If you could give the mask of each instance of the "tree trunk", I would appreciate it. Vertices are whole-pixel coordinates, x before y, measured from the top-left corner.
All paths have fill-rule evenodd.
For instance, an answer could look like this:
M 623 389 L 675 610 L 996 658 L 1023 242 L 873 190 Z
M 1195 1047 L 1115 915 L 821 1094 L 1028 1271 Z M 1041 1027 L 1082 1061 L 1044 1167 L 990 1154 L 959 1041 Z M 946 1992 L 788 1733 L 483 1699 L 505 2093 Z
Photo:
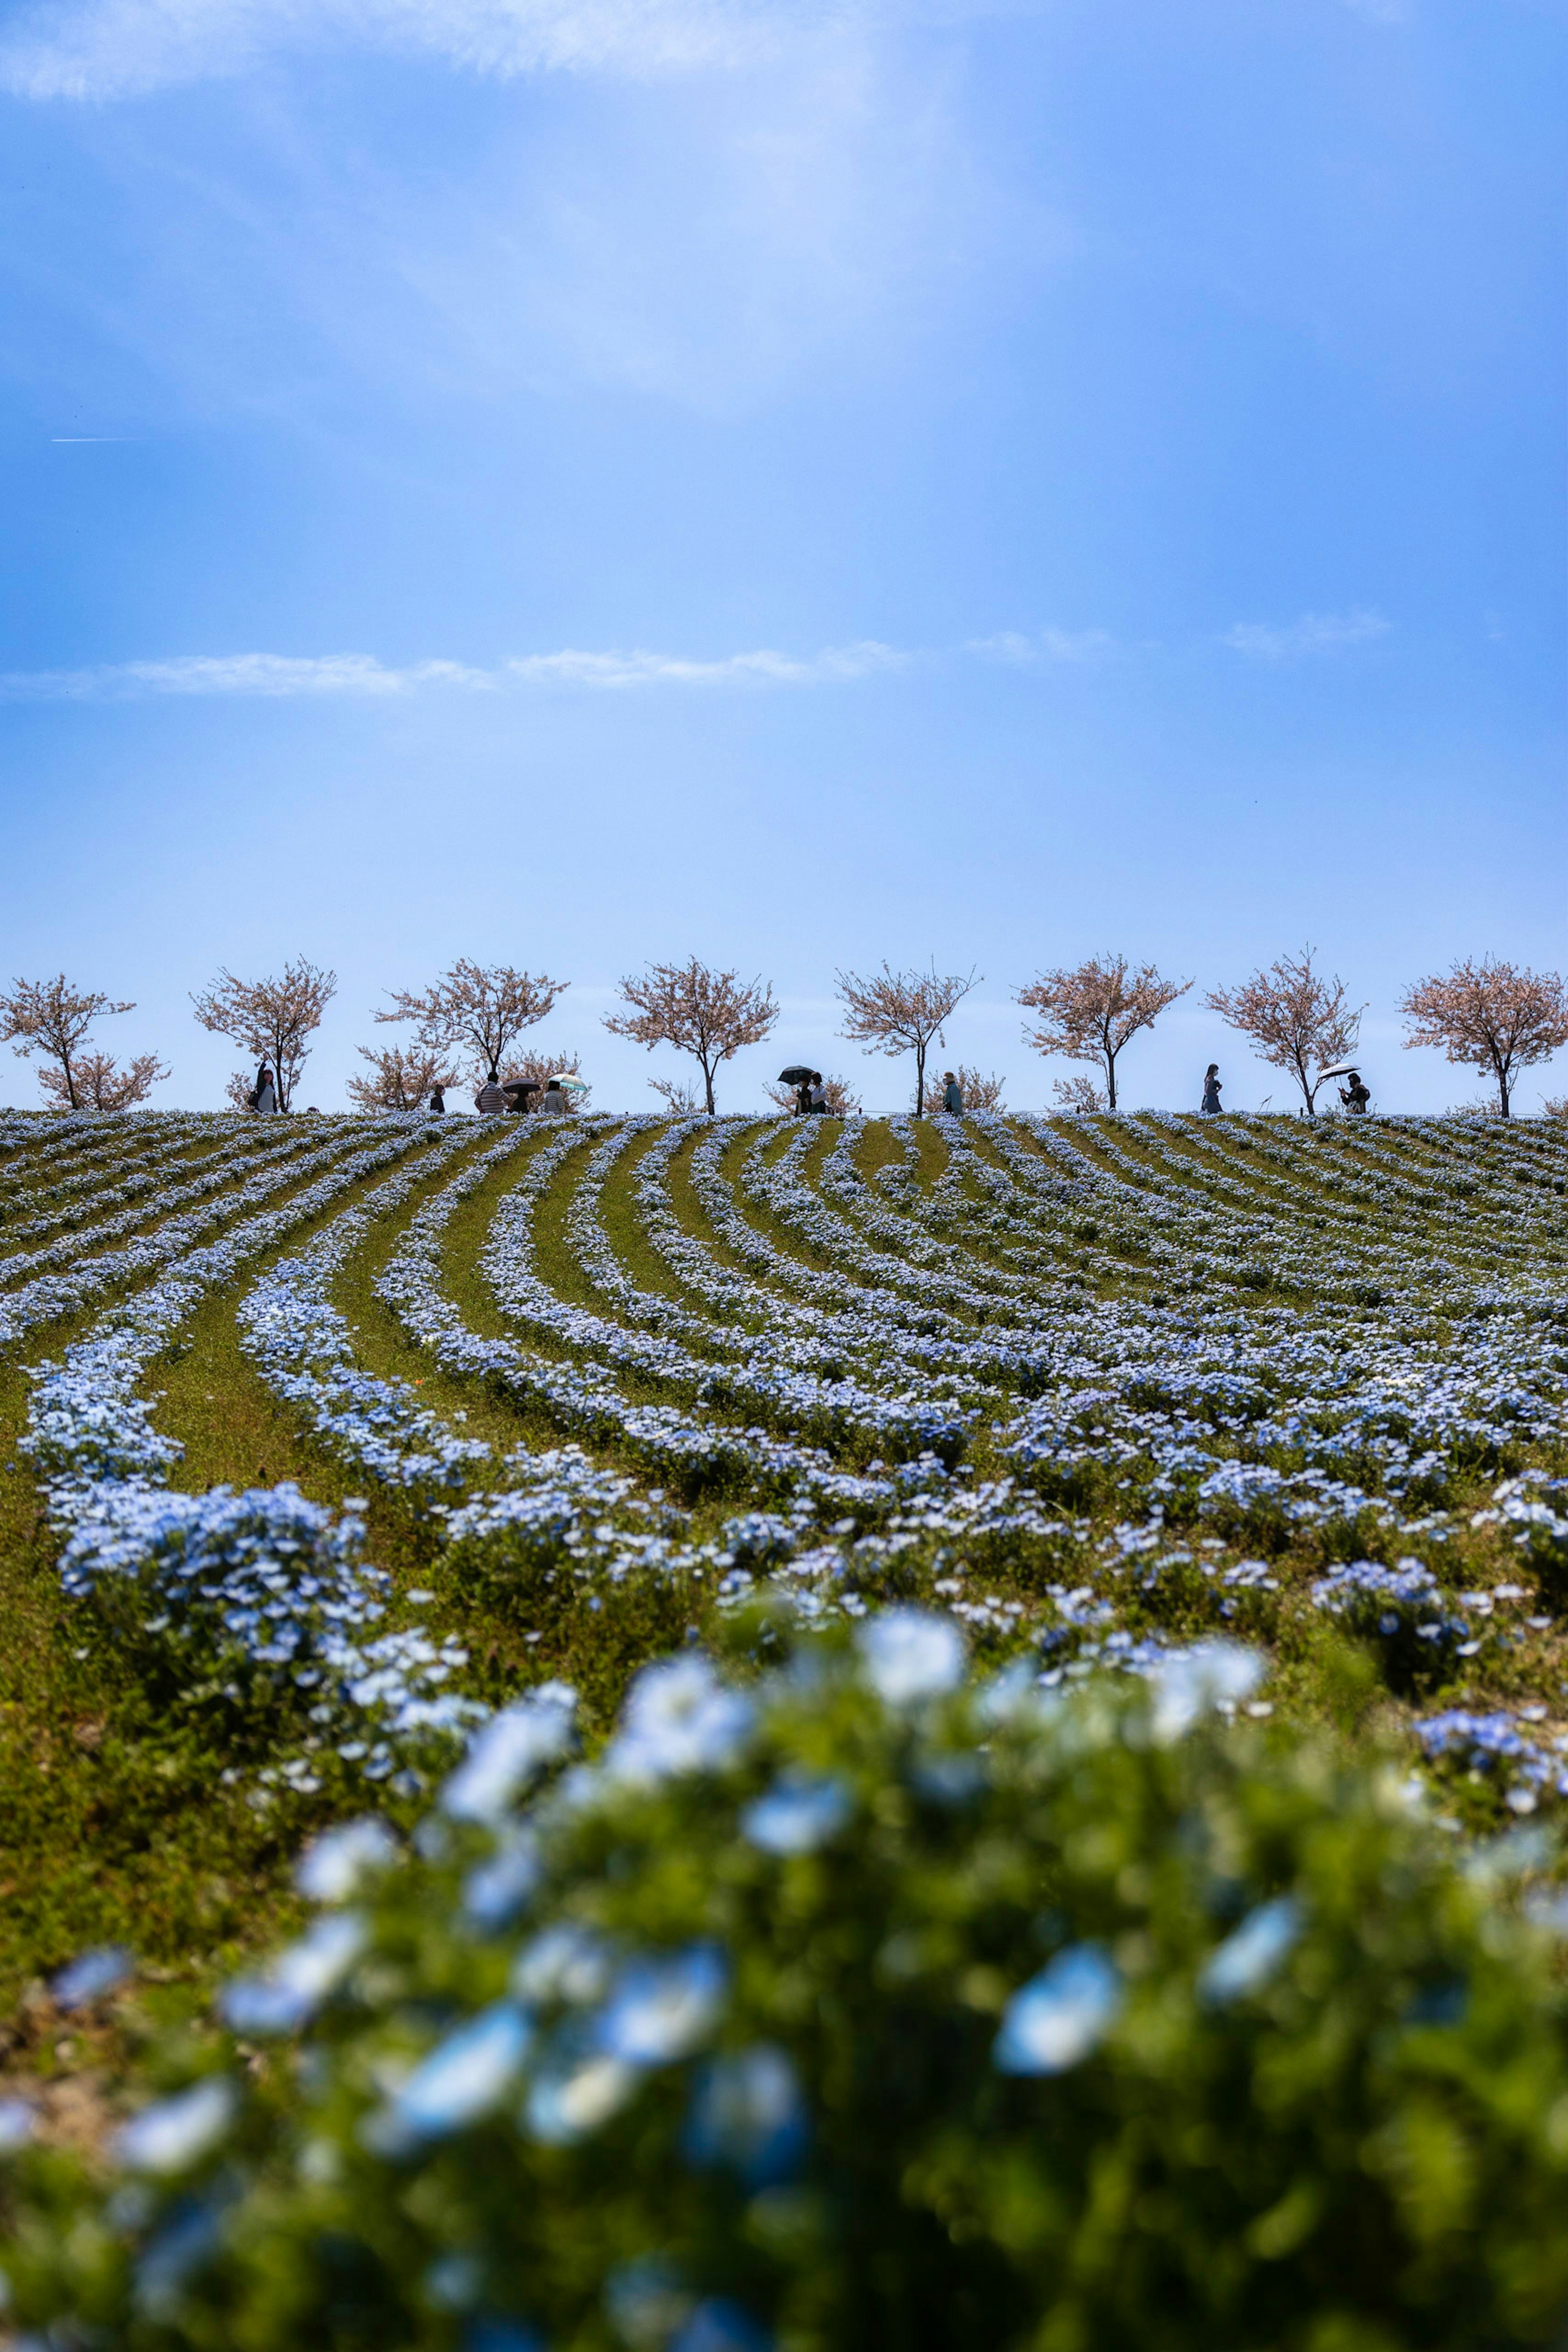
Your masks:
M 68 1102 L 73 1111 L 82 1108 L 78 1098 L 68 1052 L 62 1051 L 60 1056 L 66 1081 Z
M 925 1045 L 917 1042 L 915 1049 L 916 1055 L 916 1087 L 914 1116 L 917 1118 L 922 1116 L 924 1110 L 925 1049 Z
M 1105 1064 L 1107 1078 L 1108 1108 L 1113 1114 L 1117 1108 L 1115 1075 L 1115 1055 L 1108 1047 L 1105 1052 Z
M 699 1057 L 705 1078 L 705 1097 L 706 1113 L 711 1116 L 716 1114 L 713 1077 L 706 1057 Z
M 1505 1119 L 1511 1117 L 1511 1096 L 1509 1083 L 1500 1074 L 1499 1079 L 1500 1105 L 1500 1115 Z

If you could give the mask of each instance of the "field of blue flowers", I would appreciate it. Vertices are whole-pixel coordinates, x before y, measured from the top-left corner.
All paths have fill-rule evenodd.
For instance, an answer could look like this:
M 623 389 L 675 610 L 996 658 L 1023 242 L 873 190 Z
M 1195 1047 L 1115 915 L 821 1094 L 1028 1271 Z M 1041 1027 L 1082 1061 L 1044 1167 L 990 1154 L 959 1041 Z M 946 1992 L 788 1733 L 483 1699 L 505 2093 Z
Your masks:
M 548 1873 L 537 1831 L 504 1810 L 544 1771 L 581 1828 L 622 1790 L 733 1769 L 767 1710 L 795 1709 L 771 1786 L 715 1802 L 734 1852 L 813 1856 L 871 1800 L 795 1717 L 809 1658 L 852 1719 L 993 1694 L 919 1769 L 956 1805 L 1021 1722 L 1095 1722 L 1085 1756 L 1186 1736 L 1355 1741 L 1439 1855 L 1507 1852 L 1543 1933 L 1568 1772 L 1568 1131 L 1556 1121 L 975 1115 L 924 1120 L 106 1117 L 0 1115 L 1 1585 L 14 1634 L 0 1675 L 0 1756 L 15 1801 L 0 1832 L 8 2132 L 18 2149 L 102 2152 L 158 2018 L 214 1996 L 228 2035 L 297 2034 L 408 1919 L 376 1930 L 341 1901 L 403 1852 L 478 1932 L 506 1927 Z M 561 2149 L 627 2108 L 649 2068 L 706 2051 L 742 1960 L 699 1924 L 687 1887 L 676 1956 L 619 1977 L 607 1933 L 544 1948 L 522 1990 L 477 1971 L 468 2043 L 362 2081 L 349 2138 L 393 2168 L 521 2080 L 540 2004 L 610 2002 L 599 2043 L 566 2036 L 526 2094 L 535 2139 Z M 787 2216 L 745 2293 L 688 2291 L 607 2230 L 602 2277 L 643 2278 L 647 2320 L 556 2321 L 549 2340 L 708 2347 L 923 2339 L 846 2305 L 818 2319 Z M 1061 2074 L 1130 2014 L 1135 1965 L 1105 1929 L 1063 1945 L 1051 1986 L 1006 2005 L 1023 1960 L 969 1956 L 967 2007 L 999 2019 L 1001 2074 Z M 685 2129 L 716 2149 L 808 2141 L 810 2104 L 775 2021 L 700 2087 Z M 452 2291 L 405 2281 L 384 2341 L 520 2347 L 519 2286 L 485 2320 L 479 2223 L 431 2239 Z M 1188 1958 L 1201 2016 L 1266 1979 L 1309 1930 L 1301 1895 L 1239 1863 L 1253 1906 Z M 240 2127 L 228 2076 L 201 2078 L 127 2127 L 122 2158 L 177 2184 Z M 192 2333 L 131 2280 L 152 2208 L 102 2237 L 104 2326 L 152 2343 L 275 2339 Z M 1015 2279 L 1001 2342 L 1111 2342 L 1133 2319 L 1079 2316 L 1048 2336 Z M 256 1961 L 305 1896 L 334 1904 L 279 1960 Z M 30 2276 L 59 2305 L 39 2206 Z M 1384 2319 L 1356 2344 L 1448 2340 Z M 576 2312 L 570 2276 L 535 2300 Z

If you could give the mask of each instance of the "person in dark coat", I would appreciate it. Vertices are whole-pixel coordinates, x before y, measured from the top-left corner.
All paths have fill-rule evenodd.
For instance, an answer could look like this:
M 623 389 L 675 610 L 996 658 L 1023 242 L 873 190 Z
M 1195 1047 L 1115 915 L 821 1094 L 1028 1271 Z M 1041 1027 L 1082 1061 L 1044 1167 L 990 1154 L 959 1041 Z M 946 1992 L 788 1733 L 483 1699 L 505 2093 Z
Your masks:
M 1353 1069 L 1348 1074 L 1348 1085 L 1339 1090 L 1339 1097 L 1347 1113 L 1354 1115 L 1365 1115 L 1370 1099 L 1370 1091 L 1360 1078 L 1358 1071 Z
M 1210 1064 L 1207 1069 L 1201 1108 L 1204 1113 L 1212 1115 L 1221 1112 L 1220 1088 L 1221 1083 L 1217 1064 Z
M 432 1091 L 428 1108 L 431 1114 L 444 1116 L 445 1110 L 444 1087 L 438 1085 Z
M 812 1115 L 825 1116 L 829 1110 L 821 1072 L 814 1071 L 810 1078 L 809 1109 Z
M 955 1072 L 948 1071 L 944 1074 L 943 1110 L 946 1115 L 959 1116 L 963 1115 L 964 1104 L 962 1089 Z

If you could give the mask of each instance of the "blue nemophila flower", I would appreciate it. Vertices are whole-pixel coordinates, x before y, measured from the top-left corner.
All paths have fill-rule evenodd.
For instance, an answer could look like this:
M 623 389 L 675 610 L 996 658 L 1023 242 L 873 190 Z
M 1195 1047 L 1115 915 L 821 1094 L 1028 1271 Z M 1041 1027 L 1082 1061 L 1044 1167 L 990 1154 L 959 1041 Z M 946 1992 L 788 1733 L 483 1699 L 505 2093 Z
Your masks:
M 696 2297 L 683 2284 L 676 2267 L 660 2255 L 644 2255 L 623 2264 L 611 2273 L 604 2287 L 604 2304 L 613 2327 L 633 2352 L 660 2352 L 695 2307 Z
M 1300 1937 L 1302 1926 L 1301 1907 L 1294 1897 L 1287 1895 L 1257 1906 L 1209 1957 L 1197 1978 L 1200 1999 L 1214 2005 L 1228 2002 L 1254 1990 L 1271 1976 Z
M 529 1829 L 515 1827 L 501 1838 L 493 1855 L 469 1872 L 464 1882 L 463 1905 L 465 1915 L 478 1927 L 491 1933 L 511 1922 L 533 1892 L 542 1873 L 538 1838 Z
M 747 1697 L 720 1683 L 709 1660 L 694 1654 L 644 1669 L 632 1683 L 623 1711 L 623 1727 L 605 1754 L 604 1766 L 614 1779 L 649 1784 L 686 1772 L 720 1769 L 735 1759 L 752 1728 L 755 1710 Z
M 212 2075 L 172 2096 L 146 2108 L 120 2128 L 113 2147 L 118 2161 L 128 2170 L 171 2177 L 189 2169 L 207 2155 L 228 2132 L 237 2109 L 234 2085 L 225 2078 Z
M 263 1973 L 236 1980 L 225 1989 L 219 2003 L 231 2028 L 242 2034 L 291 2032 L 311 2017 L 326 1997 L 340 1984 L 364 1948 L 368 1932 L 365 1921 L 358 1914 L 339 1912 L 317 1919 L 302 1937 L 276 1957 Z
M 471 2309 L 479 2301 L 484 2283 L 484 2266 L 473 2253 L 455 2252 L 438 2258 L 427 2267 L 421 2284 L 425 2297 L 439 2309 L 456 2311 Z
M 612 2054 L 592 2048 L 579 2031 L 559 2037 L 538 2064 L 530 2081 L 522 2114 L 526 2129 L 546 2145 L 567 2146 L 592 2133 L 626 2105 L 644 2079 L 642 2069 Z
M 582 2007 L 601 1998 L 610 1981 L 613 1962 L 612 1948 L 592 1932 L 572 1922 L 559 1922 L 544 1929 L 520 1950 L 513 1968 L 510 1989 L 521 2000 L 542 2004 L 559 2001 Z
M 1224 1640 L 1204 1641 L 1165 1657 L 1150 1675 L 1154 1695 L 1152 1724 L 1155 1738 L 1166 1742 L 1182 1737 L 1205 1714 L 1218 1707 L 1235 1705 L 1251 1696 L 1267 1671 L 1267 1663 L 1257 1652 Z
M 724 2164 L 740 2174 L 752 2188 L 770 2187 L 794 2177 L 805 2155 L 809 2128 L 808 2109 L 794 2065 L 785 2051 L 773 2044 L 761 2044 L 711 2059 L 697 2074 L 685 2134 L 685 2151 L 693 2162 L 703 2166 Z
M 945 1693 L 955 1687 L 963 1675 L 965 1654 L 964 1639 L 950 1620 L 917 1609 L 896 1606 L 883 1611 L 858 1629 L 856 1637 L 872 1685 L 888 1705 L 899 1706 Z
M 136 2265 L 134 2293 L 138 2311 L 155 2320 L 169 2322 L 176 2315 L 184 2286 L 191 2276 L 217 2249 L 220 2242 L 218 2217 L 210 2202 L 188 2198 L 177 2204 L 172 2216 L 146 2247 Z
M 55 1977 L 50 1989 L 57 2005 L 66 2009 L 86 2006 L 114 1990 L 131 1975 L 133 1964 L 130 1954 L 121 1947 L 112 1946 L 93 1948 L 78 1956 Z
M 1008 2004 L 993 2051 L 993 2063 L 1005 2074 L 1046 2075 L 1063 2072 L 1077 2064 L 1097 2046 L 1123 2005 L 1122 1977 L 1110 1957 L 1096 1944 L 1081 1944 L 1060 1952 L 1042 1971 L 1018 1991 Z
M 728 1970 L 725 1955 L 716 1946 L 701 1942 L 667 1957 L 634 1958 L 620 1973 L 608 2003 L 596 2021 L 595 2036 L 600 2048 L 629 2064 L 652 2067 L 687 2055 L 707 2038 L 721 2014 L 727 1990 Z
M 774 2339 L 771 2333 L 741 2306 L 727 2298 L 710 2298 L 700 2304 L 669 2342 L 668 2352 L 772 2352 Z
M 307 1848 L 296 1868 L 296 1885 L 308 1898 L 321 1903 L 341 1902 L 357 1892 L 364 1880 L 389 1866 L 397 1857 L 398 1846 L 388 1826 L 377 1818 L 366 1817 L 325 1832 Z
M 768 1853 L 783 1855 L 811 1852 L 835 1835 L 851 1816 L 852 1798 L 843 1782 L 836 1779 L 786 1776 L 746 1809 L 740 1820 L 743 1833 L 751 1843 Z
M 0 2098 L 0 2157 L 12 2154 L 27 2144 L 32 2137 L 36 2127 L 36 2112 L 30 2102 L 19 2097 Z
M 392 2095 L 390 2115 L 394 2129 L 414 2139 L 440 2137 L 490 2113 L 501 2101 L 519 2073 L 533 2033 L 527 2016 L 511 2001 L 493 2004 L 448 2035 L 432 2050 Z
M 532 2328 L 514 2318 L 480 2313 L 470 2318 L 465 2326 L 461 2341 L 463 2352 L 547 2352 L 544 2339 Z
M 492 1718 L 476 1735 L 465 1760 L 447 1782 L 440 1799 L 444 1811 L 457 1818 L 483 1822 L 498 1821 L 517 1794 L 544 1766 L 562 1755 L 570 1745 L 577 1693 L 568 1685 L 550 1681 Z

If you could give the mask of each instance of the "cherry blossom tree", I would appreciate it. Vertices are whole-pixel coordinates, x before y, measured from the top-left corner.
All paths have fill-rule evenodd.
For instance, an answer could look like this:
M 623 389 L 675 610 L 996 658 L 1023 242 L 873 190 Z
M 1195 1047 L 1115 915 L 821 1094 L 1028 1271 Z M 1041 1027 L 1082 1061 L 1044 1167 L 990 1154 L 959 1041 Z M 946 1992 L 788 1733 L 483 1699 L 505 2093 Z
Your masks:
M 966 1111 L 998 1112 L 1004 1108 L 1005 1081 L 994 1073 L 986 1073 L 960 1062 L 955 1073 L 963 1096 Z M 945 1085 L 933 1078 L 926 1086 L 925 1107 L 927 1116 L 939 1114 L 943 1109 Z
M 654 964 L 641 977 L 622 979 L 621 990 L 627 1010 L 603 1018 L 606 1029 L 651 1049 L 664 1043 L 695 1058 L 703 1074 L 704 1107 L 710 1116 L 715 1112 L 714 1079 L 718 1066 L 744 1047 L 762 1042 L 775 1026 L 779 1012 L 770 989 L 758 981 L 743 984 L 734 971 L 713 971 L 693 957 L 685 966 Z M 671 1105 L 671 1116 L 683 1115 L 674 1108 L 675 1096 L 685 1097 L 685 1089 L 666 1080 L 650 1081 Z
M 42 1091 L 66 1108 L 120 1108 L 144 1098 L 152 1085 L 169 1075 L 153 1055 L 138 1057 L 128 1072 L 119 1074 L 110 1059 L 84 1051 L 89 1030 L 98 1018 L 134 1011 L 134 1003 L 111 1000 L 105 992 L 76 990 L 63 973 L 47 982 L 16 981 L 10 994 L 0 994 L 0 1042 L 11 1042 L 16 1054 L 28 1058 L 37 1054 L 59 1065 L 58 1070 L 39 1070 Z M 113 1102 L 94 1098 L 103 1091 L 118 1096 Z
M 1425 978 L 1408 990 L 1400 1005 L 1409 1031 L 1405 1046 L 1441 1046 L 1449 1062 L 1483 1069 L 1497 1087 L 1500 1116 L 1510 1118 L 1513 1087 L 1521 1070 L 1544 1061 L 1568 1041 L 1568 992 L 1560 974 L 1542 973 L 1490 958 L 1456 961 L 1448 972 Z
M 518 1035 L 545 1018 L 570 984 L 506 967 L 484 967 L 462 957 L 435 984 L 422 992 L 392 992 L 392 1009 L 377 1011 L 376 1019 L 382 1023 L 413 1022 L 419 1046 L 437 1055 L 462 1055 L 481 1080 L 500 1063 Z
M 356 1050 L 370 1066 L 370 1075 L 350 1076 L 345 1087 L 350 1099 L 364 1110 L 406 1111 L 423 1108 L 434 1089 L 457 1085 L 457 1077 L 444 1056 L 419 1046 L 409 1049 L 398 1047 L 378 1050 L 361 1046 Z
M 894 1057 L 912 1051 L 915 1056 L 915 1117 L 921 1116 L 925 1093 L 925 1067 L 931 1043 L 944 1043 L 944 1024 L 980 976 L 973 969 L 967 976 L 936 974 L 934 962 L 929 971 L 915 970 L 895 972 L 884 962 L 879 973 L 864 976 L 839 971 L 836 982 L 847 1019 L 840 1034 L 871 1051 Z
M 1313 949 L 1308 944 L 1298 957 L 1285 956 L 1233 990 L 1217 989 L 1207 993 L 1204 1003 L 1250 1040 L 1261 1059 L 1291 1075 L 1301 1088 L 1308 1116 L 1315 1116 L 1315 1097 L 1325 1069 L 1347 1057 L 1355 1047 L 1363 1007 L 1352 1007 L 1340 978 L 1327 979 L 1313 970 Z
M 103 1111 L 122 1111 L 144 1101 L 153 1086 L 168 1078 L 171 1073 L 154 1053 L 135 1056 L 126 1069 L 120 1070 L 113 1057 L 98 1050 L 85 1054 L 75 1063 L 69 1084 L 65 1072 L 45 1067 L 38 1072 L 41 1089 L 61 1108 L 77 1107 Z M 78 1099 L 76 1107 L 69 1101 L 73 1084 Z
M 1151 1026 L 1162 1012 L 1191 988 L 1192 982 L 1178 984 L 1163 978 L 1152 963 L 1133 969 L 1124 956 L 1092 957 L 1076 968 L 1050 971 L 1016 994 L 1019 1004 L 1041 1015 L 1038 1026 L 1025 1028 L 1025 1040 L 1040 1053 L 1098 1065 L 1105 1078 L 1105 1108 L 1113 1112 L 1117 1107 L 1116 1065 L 1118 1055 L 1137 1033 Z M 1075 1096 L 1073 1107 L 1083 1108 Z
M 308 1042 L 320 1024 L 325 1008 L 336 992 L 336 975 L 300 957 L 287 963 L 279 977 L 243 982 L 225 968 L 204 992 L 192 998 L 197 1020 L 210 1031 L 227 1037 L 258 1060 L 269 1061 L 274 1073 L 279 1111 L 287 1112 L 310 1049 Z

